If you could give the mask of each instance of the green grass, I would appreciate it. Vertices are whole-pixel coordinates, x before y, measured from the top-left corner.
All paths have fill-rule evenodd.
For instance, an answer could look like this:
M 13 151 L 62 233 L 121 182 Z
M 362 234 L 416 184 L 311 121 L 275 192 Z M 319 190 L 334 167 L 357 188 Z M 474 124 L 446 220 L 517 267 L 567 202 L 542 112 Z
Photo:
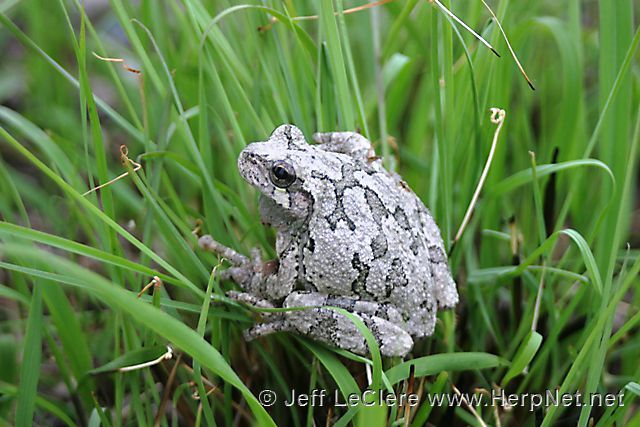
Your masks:
M 510 57 L 505 42 L 482 2 L 442 2 L 499 50 L 500 59 L 426 0 L 397 0 L 351 14 L 334 13 L 367 3 L 341 0 L 303 1 L 152 0 L 103 2 L 0 0 L 0 299 L 0 425 L 229 425 L 240 424 L 305 426 L 330 424 L 343 425 L 449 425 L 639 425 L 640 300 L 636 188 L 640 123 L 639 31 L 632 19 L 640 7 L 631 0 L 590 2 L 495 2 L 491 4 L 537 91 L 531 90 Z M 373 356 L 368 359 L 284 333 L 246 344 L 240 332 L 259 317 L 223 297 L 231 283 L 217 283 L 211 272 L 219 261 L 198 249 L 195 228 L 244 253 L 257 244 L 272 258 L 275 232 L 260 225 L 256 193 L 238 175 L 234 161 L 246 143 L 265 139 L 278 124 L 292 122 L 306 132 L 360 129 L 432 210 L 445 238 L 462 300 L 454 311 L 442 312 L 434 336 L 417 343 L 407 360 L 381 359 L 374 340 L 369 342 Z M 368 388 L 403 391 L 414 368 L 414 391 L 425 393 L 503 389 L 510 393 L 543 393 L 547 390 L 584 394 L 625 392 L 624 406 L 551 407 L 546 410 L 440 407 L 423 399 L 406 420 L 403 407 L 287 407 L 281 403 L 292 390 L 306 393 L 317 387 L 344 397 Z M 479 180 L 495 129 L 488 112 L 492 106 L 506 110 L 506 119 L 479 202 L 460 241 L 451 245 Z M 123 373 L 113 370 L 157 358 L 169 344 L 175 357 L 150 368 Z M 280 402 L 265 409 L 256 398 L 263 389 L 275 390 Z M 143 165 L 138 172 L 120 162 L 119 146 L 125 144 L 131 160 Z M 82 193 L 129 170 L 129 176 L 85 197 Z M 163 284 L 139 299 L 136 295 L 156 275 Z M 126 71 L 120 63 L 99 60 L 93 55 L 122 59 L 141 74 Z M 311 14 L 318 19 L 291 20 Z M 366 337 L 372 336 L 353 318 Z

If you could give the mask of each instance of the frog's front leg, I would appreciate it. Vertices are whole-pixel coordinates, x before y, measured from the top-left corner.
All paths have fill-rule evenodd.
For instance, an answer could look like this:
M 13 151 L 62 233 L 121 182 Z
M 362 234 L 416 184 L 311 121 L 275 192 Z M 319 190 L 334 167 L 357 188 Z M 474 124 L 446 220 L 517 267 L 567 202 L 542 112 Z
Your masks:
M 229 260 L 232 266 L 220 274 L 222 279 L 231 279 L 236 283 L 247 293 L 270 301 L 283 298 L 292 291 L 297 275 L 290 258 L 296 256 L 296 250 L 291 250 L 282 255 L 280 262 L 276 261 L 263 262 L 258 248 L 253 248 L 251 258 L 244 256 L 214 240 L 210 235 L 204 235 L 199 240 L 199 246 L 204 249 L 215 253 Z
M 226 296 L 231 299 L 256 308 L 266 308 L 271 309 L 276 307 L 273 302 L 250 293 L 234 291 L 235 290 L 231 290 L 226 292 Z

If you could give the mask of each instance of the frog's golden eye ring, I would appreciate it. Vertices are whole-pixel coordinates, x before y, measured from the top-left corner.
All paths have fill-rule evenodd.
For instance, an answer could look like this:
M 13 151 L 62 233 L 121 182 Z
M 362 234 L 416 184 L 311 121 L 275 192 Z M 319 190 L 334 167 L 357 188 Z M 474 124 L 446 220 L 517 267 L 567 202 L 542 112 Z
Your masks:
M 274 185 L 280 188 L 286 188 L 290 186 L 296 179 L 296 174 L 294 169 L 292 165 L 284 161 L 280 160 L 274 162 L 271 167 L 270 174 L 270 179 Z

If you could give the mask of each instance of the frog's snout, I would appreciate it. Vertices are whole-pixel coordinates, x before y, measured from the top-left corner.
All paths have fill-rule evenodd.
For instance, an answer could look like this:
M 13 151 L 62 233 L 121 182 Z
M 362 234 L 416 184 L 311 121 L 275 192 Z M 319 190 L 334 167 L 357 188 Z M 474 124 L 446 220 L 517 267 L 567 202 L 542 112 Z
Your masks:
M 255 152 L 245 149 L 240 153 L 237 162 L 238 169 L 243 176 L 246 171 L 254 170 L 260 166 L 260 161 L 259 157 Z
M 252 150 L 245 148 L 239 155 L 237 163 L 239 173 L 248 183 L 260 189 L 264 189 L 269 185 L 266 162 L 263 156 L 260 155 Z

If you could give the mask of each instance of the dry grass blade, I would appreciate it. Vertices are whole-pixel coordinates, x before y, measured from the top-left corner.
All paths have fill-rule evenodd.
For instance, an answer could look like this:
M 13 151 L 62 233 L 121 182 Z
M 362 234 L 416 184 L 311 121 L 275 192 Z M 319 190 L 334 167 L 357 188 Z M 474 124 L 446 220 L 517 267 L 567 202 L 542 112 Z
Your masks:
M 469 32 L 493 52 L 496 56 L 500 57 L 499 53 L 495 49 L 492 45 L 476 32 L 467 25 L 459 18 L 437 0 L 426 0 L 431 3 L 436 5 L 446 14 L 458 23 L 465 29 Z
M 406 394 L 410 395 L 414 393 L 415 373 L 415 365 L 410 365 L 410 373 L 409 378 L 407 383 Z M 407 427 L 409 426 L 411 418 L 411 406 L 406 402 L 403 409 L 404 426 Z
M 487 427 L 487 425 L 482 418 L 474 408 L 468 401 L 464 395 L 462 395 L 462 394 L 456 386 L 452 384 L 452 388 L 454 392 L 458 395 L 467 408 L 476 419 L 481 426 L 483 427 Z
M 479 182 L 473 195 L 462 222 L 454 239 L 454 244 L 459 240 L 471 217 L 474 208 L 489 171 L 494 155 L 498 140 L 499 135 L 505 120 L 506 113 L 504 110 L 497 108 L 491 108 L 491 122 L 497 124 L 489 154 L 480 178 Z
M 365 10 L 392 2 L 393 0 L 378 0 L 378 1 L 344 10 L 341 12 L 345 15 Z M 292 20 L 296 21 L 311 20 L 315 20 L 319 18 L 318 15 L 310 15 L 308 16 L 301 16 L 292 18 Z M 335 12 L 336 17 L 341 13 Z
M 173 349 L 167 345 L 167 351 L 156 359 L 146 362 L 134 365 L 122 367 L 117 370 L 120 372 L 128 372 L 141 369 L 159 364 L 160 363 L 165 360 L 170 360 L 173 356 Z
M 148 289 L 154 286 L 158 288 L 162 286 L 162 281 L 158 276 L 154 276 L 150 282 L 142 288 L 142 289 L 137 295 L 138 299 L 139 298 L 146 293 Z
M 220 391 L 219 387 L 218 387 L 207 378 L 203 375 L 202 378 L 203 384 L 210 388 L 209 389 L 206 394 L 214 394 L 217 398 L 222 399 L 224 398 L 224 393 Z M 245 406 L 235 401 L 232 401 L 231 404 L 234 410 L 248 422 L 250 423 L 252 421 L 252 417 Z M 192 376 L 194 372 L 191 366 L 185 363 L 182 363 L 181 367 L 186 370 L 187 370 Z
M 95 57 L 103 61 L 120 63 L 125 70 L 135 74 L 141 74 L 141 71 L 126 64 L 125 60 L 122 58 L 113 58 L 103 57 L 94 52 L 92 52 Z
M 121 155 L 121 159 L 122 163 L 126 166 L 127 162 L 133 165 L 132 173 L 138 171 L 141 167 L 141 165 L 132 160 L 128 156 L 128 149 L 125 145 L 121 145 L 120 149 Z M 130 173 L 127 171 L 115 178 L 105 183 L 91 189 L 84 193 L 83 192 L 83 197 L 89 194 L 107 186 L 125 177 Z
M 531 80 L 526 73 L 523 67 L 517 57 L 514 51 L 500 22 L 495 14 L 486 2 L 483 0 L 481 1 L 488 10 L 494 19 L 503 36 L 509 50 L 521 73 L 524 77 L 532 90 L 536 90 Z
M 171 393 L 174 388 L 173 385 L 175 381 L 177 370 L 181 363 L 182 358 L 182 354 L 179 354 L 175 363 L 170 372 L 169 376 L 165 385 L 163 395 L 156 414 L 154 418 L 154 427 L 159 427 L 164 417 L 165 410 L 170 398 Z
M 341 14 L 345 15 L 350 14 L 357 12 L 366 10 L 389 3 L 395 0 L 378 0 L 378 1 L 344 10 L 340 13 L 341 12 L 335 12 L 334 15 L 337 16 Z M 319 19 L 319 15 L 307 15 L 305 16 L 291 17 L 291 21 L 304 21 L 315 20 Z M 270 30 L 273 25 L 279 22 L 277 18 L 271 17 L 269 21 L 269 24 L 261 27 L 258 29 L 262 32 Z

